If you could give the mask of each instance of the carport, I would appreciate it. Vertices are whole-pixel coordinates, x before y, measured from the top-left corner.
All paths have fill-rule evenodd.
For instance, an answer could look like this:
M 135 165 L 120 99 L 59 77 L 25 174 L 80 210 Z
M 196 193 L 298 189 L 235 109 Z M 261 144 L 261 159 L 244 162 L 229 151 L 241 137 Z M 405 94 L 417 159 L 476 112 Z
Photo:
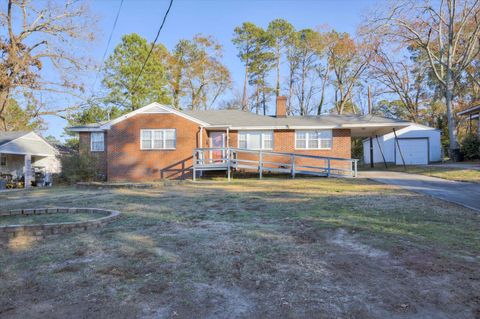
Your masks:
M 441 153 L 440 130 L 419 124 L 409 123 L 409 125 L 393 132 L 391 131 L 384 135 L 377 134 L 370 138 L 363 140 L 363 155 L 365 164 L 380 163 L 392 163 L 398 165 L 426 165 L 432 162 L 439 162 L 442 158 Z
M 41 137 L 34 132 L 0 132 L 0 176 L 11 176 L 18 180 L 23 177 L 25 188 L 29 188 L 32 180 L 32 168 L 43 169 L 49 174 L 60 172 L 60 164 L 57 158 L 58 153 L 57 150 Z

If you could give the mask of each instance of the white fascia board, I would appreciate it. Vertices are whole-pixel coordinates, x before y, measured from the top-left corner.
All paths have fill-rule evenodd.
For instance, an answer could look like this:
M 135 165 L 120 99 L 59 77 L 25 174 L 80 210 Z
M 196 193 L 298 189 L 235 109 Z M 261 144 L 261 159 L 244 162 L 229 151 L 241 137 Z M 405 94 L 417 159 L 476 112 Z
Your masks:
M 99 128 L 67 128 L 68 131 L 75 132 L 101 132 L 105 131 L 105 129 Z
M 205 129 L 209 130 L 222 129 L 230 129 L 232 128 L 231 125 L 207 125 L 209 126 L 205 126 L 204 125 Z
M 307 130 L 318 129 L 331 129 L 338 128 L 338 126 L 291 126 L 286 125 L 282 126 L 246 126 L 240 127 L 231 126 L 230 129 L 233 130 L 288 130 L 303 129 Z
M 349 124 L 342 124 L 338 126 L 341 128 L 353 128 L 372 127 L 407 127 L 411 125 L 412 125 L 412 123 L 406 122 L 399 122 L 397 123 L 377 123 Z
M 270 130 L 274 129 L 281 130 L 303 130 L 326 129 L 347 129 L 351 128 L 374 127 L 406 127 L 412 124 L 403 122 L 401 123 L 381 123 L 359 124 L 351 124 L 329 125 L 294 125 L 272 126 L 245 126 L 241 127 L 231 126 L 230 129 L 235 130 L 256 130 L 260 129 Z
M 288 129 L 308 130 L 317 129 L 333 129 L 340 128 L 339 126 L 331 125 L 324 125 L 322 126 L 288 126 Z
M 152 108 L 157 107 L 163 109 L 165 112 L 174 114 L 180 116 L 198 124 L 202 126 L 209 126 L 209 124 L 198 119 L 188 115 L 180 111 L 174 109 L 165 105 L 160 104 L 155 102 L 148 105 L 126 114 L 106 123 L 99 127 L 103 130 L 108 130 L 114 125 L 136 115 L 143 113 L 147 111 Z
M 19 155 L 31 155 L 36 156 L 51 157 L 55 157 L 56 155 L 49 154 L 35 153 L 16 152 L 15 152 L 0 150 L 0 154 L 4 154 Z

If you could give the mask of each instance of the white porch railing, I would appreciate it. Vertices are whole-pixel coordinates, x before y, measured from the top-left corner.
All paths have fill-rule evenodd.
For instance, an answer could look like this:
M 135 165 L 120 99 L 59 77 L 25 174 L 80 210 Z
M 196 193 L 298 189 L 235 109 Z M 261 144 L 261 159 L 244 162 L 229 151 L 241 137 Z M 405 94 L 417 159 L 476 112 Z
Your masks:
M 229 181 L 231 177 L 231 169 L 245 169 L 259 172 L 259 178 L 262 178 L 264 172 L 288 173 L 293 179 L 298 174 L 306 175 L 325 176 L 344 176 L 357 177 L 357 159 L 330 157 L 293 153 L 289 153 L 260 150 L 255 150 L 232 148 L 198 148 L 193 150 L 193 180 L 196 179 L 197 172 L 221 170 L 225 170 Z

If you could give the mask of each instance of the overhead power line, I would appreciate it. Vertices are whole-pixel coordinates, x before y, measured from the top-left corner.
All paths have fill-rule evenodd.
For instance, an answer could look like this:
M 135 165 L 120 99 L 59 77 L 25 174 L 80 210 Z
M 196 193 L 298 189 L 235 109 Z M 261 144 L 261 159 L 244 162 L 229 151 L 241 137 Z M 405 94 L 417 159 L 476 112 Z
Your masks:
M 173 0 L 170 0 L 169 5 L 166 11 L 161 24 L 158 30 L 155 38 L 153 42 L 152 43 L 150 50 L 142 66 L 138 75 L 135 80 L 131 90 L 132 93 L 136 87 L 138 80 L 139 80 L 152 53 L 156 43 L 162 30 L 173 3 Z M 124 104 L 127 98 L 127 96 L 125 96 L 125 97 L 121 104 Z
M 92 87 L 92 92 L 91 97 L 93 97 L 96 84 L 97 83 L 100 71 L 102 68 L 111 42 L 114 31 L 116 28 L 117 23 L 122 7 L 124 0 L 121 0 L 120 3 L 119 8 L 118 8 L 114 22 L 109 36 L 105 50 L 103 54 L 99 69 L 97 71 L 95 78 L 94 83 Z

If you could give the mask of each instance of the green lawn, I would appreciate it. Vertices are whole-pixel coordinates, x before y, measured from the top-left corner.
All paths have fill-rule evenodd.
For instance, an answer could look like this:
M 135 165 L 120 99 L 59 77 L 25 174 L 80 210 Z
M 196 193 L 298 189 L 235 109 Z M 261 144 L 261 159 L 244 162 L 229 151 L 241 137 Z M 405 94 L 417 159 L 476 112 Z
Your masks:
M 401 172 L 405 172 L 414 174 L 418 174 L 441 178 L 449 180 L 458 181 L 480 183 L 480 170 L 468 169 L 456 168 L 450 167 L 428 166 L 407 166 L 407 170 L 402 166 L 396 166 L 388 165 L 388 169 L 382 164 L 377 164 L 373 170 L 388 170 Z M 361 170 L 370 170 L 370 167 L 362 167 Z
M 82 190 L 66 187 L 0 194 L 1 209 L 65 206 L 105 208 L 122 211 L 121 217 L 102 228 L 49 237 L 39 242 L 25 236 L 0 240 L 0 317 L 19 318 L 113 317 L 118 318 L 328 318 L 444 318 L 451 317 L 474 318 L 479 314 L 480 282 L 480 214 L 462 207 L 401 189 L 361 179 L 236 179 L 229 183 L 224 180 L 188 182 L 149 189 Z

